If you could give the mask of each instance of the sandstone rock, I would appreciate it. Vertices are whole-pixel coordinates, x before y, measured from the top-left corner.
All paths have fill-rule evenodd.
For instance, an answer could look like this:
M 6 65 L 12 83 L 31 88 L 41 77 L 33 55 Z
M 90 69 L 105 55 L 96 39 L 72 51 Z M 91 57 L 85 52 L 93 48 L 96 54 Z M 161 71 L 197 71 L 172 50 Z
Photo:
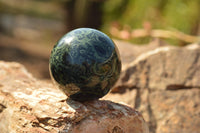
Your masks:
M 126 69 L 124 73 L 122 73 L 121 77 L 117 84 L 117 87 L 124 86 L 125 86 L 129 88 L 134 87 L 139 88 L 162 89 L 162 90 L 167 89 L 192 88 L 190 87 L 200 87 L 200 46 L 198 45 L 192 45 L 194 46 L 182 47 L 184 48 L 176 47 L 171 47 L 167 46 L 163 47 L 160 47 L 142 54 L 135 59 Z
M 127 65 L 129 65 L 132 61 L 136 59 L 136 57 L 143 53 L 147 52 L 148 51 L 152 50 L 161 46 L 169 46 L 166 43 L 158 39 L 153 40 L 150 44 L 144 45 L 134 45 L 130 43 L 123 41 L 118 40 L 114 40 L 114 41 L 117 46 L 119 50 L 119 52 L 121 56 L 122 64 L 123 64 L 122 66 L 122 70 L 126 69 Z
M 51 85 L 53 84 L 42 81 L 37 80 L 30 75 L 23 66 L 17 63 L 8 63 L 0 61 L 0 125 L 0 129 L 1 133 L 45 133 L 49 132 L 54 133 L 58 132 L 63 133 L 90 133 L 88 132 L 103 133 L 148 133 L 148 129 L 146 124 L 141 114 L 128 106 L 116 103 L 110 101 L 100 100 L 81 103 L 68 99 L 66 101 L 66 96 L 62 92 L 55 88 Z
M 150 90 L 146 89 L 142 91 L 133 89 L 134 90 L 128 90 L 120 95 L 119 93 L 114 93 L 108 94 L 105 98 L 105 99 L 109 99 L 113 101 L 118 102 L 122 101 L 127 104 L 138 109 L 142 114 L 149 126 L 150 132 L 151 133 L 199 133 L 200 131 L 200 95 L 200 89 L 198 88 L 183 89 L 185 88 L 177 90 L 159 90 L 151 92 Z
M 114 89 L 113 93 L 108 94 L 105 98 L 117 102 L 121 101 L 137 109 L 141 112 L 145 119 L 148 123 L 149 127 L 151 133 L 199 133 L 200 131 L 200 73 L 200 44 L 193 44 L 186 47 L 182 47 L 162 46 L 144 53 L 136 57 L 134 61 L 125 68 L 118 83 Z
M 193 88 L 191 89 L 182 89 L 174 91 L 173 90 L 161 91 L 157 91 L 150 93 L 149 98 L 149 103 L 147 104 L 151 105 L 146 109 L 150 109 L 146 111 L 152 116 L 149 117 L 154 117 L 149 123 L 153 123 L 156 128 L 152 131 L 156 130 L 156 133 L 199 133 L 200 131 L 200 89 L 198 88 Z

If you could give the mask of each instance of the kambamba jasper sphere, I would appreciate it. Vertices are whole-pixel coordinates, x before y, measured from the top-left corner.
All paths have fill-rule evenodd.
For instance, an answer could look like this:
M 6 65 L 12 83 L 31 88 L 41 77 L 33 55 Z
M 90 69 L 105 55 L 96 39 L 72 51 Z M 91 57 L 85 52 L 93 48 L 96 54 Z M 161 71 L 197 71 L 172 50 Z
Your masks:
M 80 28 L 72 31 L 63 36 L 57 43 L 54 47 L 51 53 L 50 60 L 50 73 L 52 78 L 61 90 L 68 96 L 73 100 L 82 101 L 92 100 L 100 98 L 107 94 L 111 88 L 115 83 L 119 77 L 121 69 L 121 62 L 117 47 L 111 39 L 105 34 L 97 30 L 89 28 Z

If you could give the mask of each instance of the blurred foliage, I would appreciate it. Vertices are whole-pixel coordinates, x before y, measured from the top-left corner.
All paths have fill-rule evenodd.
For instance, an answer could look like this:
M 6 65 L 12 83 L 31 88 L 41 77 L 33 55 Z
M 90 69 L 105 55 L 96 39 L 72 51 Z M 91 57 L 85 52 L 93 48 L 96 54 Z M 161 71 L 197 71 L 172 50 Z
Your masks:
M 131 34 L 132 30 L 143 29 L 149 31 L 153 29 L 160 29 L 177 32 L 176 31 L 191 35 L 198 36 L 200 35 L 200 0 L 16 0 L 0 0 L 0 30 L 8 28 L 7 31 L 11 31 L 12 25 L 16 30 L 18 25 L 14 25 L 14 23 L 9 25 L 10 21 L 5 16 L 13 17 L 17 16 L 15 20 L 17 24 L 19 21 L 26 21 L 23 19 L 20 20 L 20 16 L 24 16 L 28 19 L 32 20 L 32 18 L 46 20 L 41 24 L 34 22 L 30 23 L 28 27 L 33 27 L 34 23 L 40 29 L 39 25 L 46 23 L 44 27 L 54 27 L 56 28 L 50 28 L 50 30 L 46 30 L 48 38 L 52 38 L 50 35 L 50 31 L 51 29 L 54 33 L 56 29 L 66 32 L 75 28 L 82 27 L 89 27 L 99 29 L 109 34 L 113 35 L 111 32 L 111 28 L 117 28 L 122 31 L 125 31 L 122 36 L 128 37 Z M 126 40 L 136 43 L 147 43 L 152 40 L 152 36 L 143 36 L 141 37 L 133 37 Z M 175 44 L 184 43 L 176 38 L 169 38 L 168 42 Z M 51 24 L 51 21 L 56 21 L 62 23 L 59 29 Z M 20 28 L 28 28 L 22 26 L 25 22 L 21 22 Z M 42 33 L 42 30 L 39 30 L 38 33 Z M 128 31 L 130 34 L 127 35 Z
M 179 31 L 183 32 L 187 34 L 198 35 L 200 35 L 200 0 L 109 0 L 104 3 L 104 21 L 103 19 L 104 24 L 102 27 L 105 32 L 108 32 L 109 27 L 112 26 L 113 22 L 117 23 L 120 25 L 128 25 L 131 29 L 146 28 L 144 24 L 148 23 L 150 24 L 150 28 L 155 29 L 161 29 Z
M 57 1 L 51 1 L 51 2 L 47 0 L 28 0 L 30 1 L 24 0 L 0 0 L 0 13 L 3 14 L 3 13 L 17 15 L 23 14 L 24 15 L 36 17 L 40 18 L 55 19 L 62 20 L 64 14 L 59 4 L 61 4 Z

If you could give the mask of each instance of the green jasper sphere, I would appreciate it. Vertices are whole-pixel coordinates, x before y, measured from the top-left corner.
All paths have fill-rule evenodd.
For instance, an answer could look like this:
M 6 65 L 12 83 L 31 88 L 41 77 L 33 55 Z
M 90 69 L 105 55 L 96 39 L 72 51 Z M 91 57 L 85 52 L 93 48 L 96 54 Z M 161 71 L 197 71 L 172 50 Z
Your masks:
M 97 99 L 102 97 L 108 93 L 111 88 L 115 83 L 119 77 L 121 69 L 121 62 L 117 47 L 111 39 L 105 34 L 97 30 L 89 28 L 80 28 L 72 31 L 64 35 L 57 43 L 54 47 L 51 53 L 50 60 L 50 73 L 52 78 L 61 90 L 69 97 L 74 100 L 81 101 L 85 101 Z

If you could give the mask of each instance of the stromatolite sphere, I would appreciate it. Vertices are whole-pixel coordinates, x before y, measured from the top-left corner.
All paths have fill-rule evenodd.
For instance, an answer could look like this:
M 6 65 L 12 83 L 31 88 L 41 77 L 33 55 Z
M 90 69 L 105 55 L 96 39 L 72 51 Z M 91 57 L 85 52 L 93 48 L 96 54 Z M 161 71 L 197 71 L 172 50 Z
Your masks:
M 107 94 L 118 78 L 121 70 L 121 62 L 118 50 L 113 41 L 105 34 L 97 30 L 88 28 L 79 28 L 68 33 L 61 38 L 54 47 L 51 53 L 50 60 L 50 69 L 51 77 L 62 91 L 73 100 L 82 101 L 92 100 L 100 98 Z

